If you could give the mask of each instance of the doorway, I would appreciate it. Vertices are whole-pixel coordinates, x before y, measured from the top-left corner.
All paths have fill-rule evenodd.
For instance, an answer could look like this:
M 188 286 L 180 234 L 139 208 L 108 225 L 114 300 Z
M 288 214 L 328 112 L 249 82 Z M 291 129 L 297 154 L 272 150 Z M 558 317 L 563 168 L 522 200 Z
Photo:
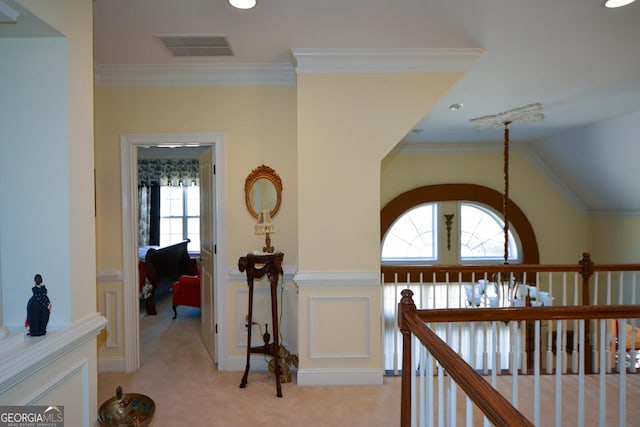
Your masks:
M 190 133 L 186 134 L 127 134 L 121 136 L 122 233 L 124 313 L 125 331 L 124 339 L 125 343 L 124 357 L 125 371 L 129 372 L 137 370 L 140 365 L 140 344 L 139 299 L 137 272 L 138 235 L 137 230 L 138 219 L 137 194 L 137 170 L 138 148 L 155 146 L 164 147 L 212 147 L 217 160 L 214 199 L 215 223 L 213 227 L 216 242 L 226 242 L 226 220 L 223 207 L 224 193 L 224 136 L 220 133 Z M 225 282 L 221 272 L 226 264 L 226 249 L 224 244 L 216 244 L 217 252 L 213 260 L 213 270 L 215 275 L 214 298 L 216 306 L 211 308 L 213 320 L 217 325 L 219 319 L 224 318 L 225 286 L 220 285 Z M 224 360 L 225 348 L 224 328 L 220 328 L 214 339 L 216 351 L 212 356 L 221 370 L 220 361 Z

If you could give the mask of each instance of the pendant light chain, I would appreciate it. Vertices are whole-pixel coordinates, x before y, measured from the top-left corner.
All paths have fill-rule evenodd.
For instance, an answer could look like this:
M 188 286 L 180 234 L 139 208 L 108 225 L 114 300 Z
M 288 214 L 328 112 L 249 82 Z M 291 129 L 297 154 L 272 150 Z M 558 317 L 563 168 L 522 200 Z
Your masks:
M 504 229 L 504 264 L 508 264 L 509 254 L 509 243 L 508 239 L 509 235 L 509 214 L 508 210 L 509 198 L 509 125 L 517 123 L 533 122 L 543 120 L 544 116 L 541 112 L 543 104 L 535 103 L 494 115 L 486 116 L 470 119 L 471 123 L 478 125 L 480 129 L 490 129 L 500 127 L 504 127 L 504 182 L 503 205 Z
M 509 131 L 508 127 L 511 122 L 504 122 L 504 182 L 503 205 L 504 229 L 504 264 L 508 264 L 508 258 L 509 254 L 508 247 L 509 220 L 508 211 L 509 189 Z

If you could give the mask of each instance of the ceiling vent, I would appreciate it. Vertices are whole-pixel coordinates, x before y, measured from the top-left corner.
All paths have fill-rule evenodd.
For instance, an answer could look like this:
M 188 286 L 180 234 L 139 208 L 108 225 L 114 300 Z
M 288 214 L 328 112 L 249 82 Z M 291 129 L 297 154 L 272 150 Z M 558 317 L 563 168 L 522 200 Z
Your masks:
M 229 44 L 226 36 L 190 36 L 156 36 L 167 48 L 173 56 L 233 56 L 233 52 Z

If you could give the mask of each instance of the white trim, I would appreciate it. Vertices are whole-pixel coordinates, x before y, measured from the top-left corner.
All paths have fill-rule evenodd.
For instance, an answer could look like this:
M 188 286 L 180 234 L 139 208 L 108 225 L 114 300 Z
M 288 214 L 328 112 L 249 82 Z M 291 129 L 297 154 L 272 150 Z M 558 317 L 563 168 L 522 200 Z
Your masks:
M 83 425 L 87 426 L 91 425 L 91 419 L 93 415 L 91 412 L 91 397 L 89 371 L 89 361 L 85 358 L 78 362 L 61 374 L 57 375 L 45 385 L 40 388 L 38 392 L 31 395 L 22 405 L 34 405 L 57 387 L 62 385 L 77 374 L 80 374 L 81 384 L 80 396 Z
M 219 319 L 226 319 L 226 280 L 224 268 L 226 264 L 227 251 L 226 212 L 224 208 L 225 194 L 225 180 L 226 160 L 224 146 L 224 135 L 220 133 L 152 133 L 148 134 L 121 134 L 121 177 L 122 211 L 123 295 L 125 334 L 124 340 L 125 344 L 124 358 L 126 372 L 136 371 L 140 366 L 139 313 L 139 293 L 137 287 L 137 232 L 134 228 L 137 223 L 137 196 L 133 190 L 137 185 L 137 167 L 133 167 L 137 161 L 137 146 L 188 145 L 213 146 L 215 151 L 216 175 L 216 232 L 217 253 L 214 259 L 215 283 L 216 317 L 215 322 L 220 324 Z M 224 370 L 224 363 L 226 351 L 226 335 L 225 328 L 219 328 L 216 337 L 216 350 L 219 370 Z
M 290 63 L 246 63 L 244 64 L 174 64 L 170 65 L 152 64 L 98 64 L 95 68 L 95 86 L 192 86 L 273 85 L 295 85 L 295 73 Z
M 462 153 L 489 152 L 498 152 L 502 153 L 504 148 L 504 144 L 500 142 L 479 142 L 457 143 L 423 143 L 401 142 L 392 149 L 393 153 L 415 154 L 426 153 Z M 510 142 L 510 151 L 524 151 L 529 145 L 523 142 Z
M 297 372 L 297 385 L 302 386 L 364 385 L 382 385 L 384 373 L 383 369 L 299 369 Z
M 640 218 L 640 211 L 620 211 L 614 210 L 610 211 L 604 210 L 593 210 L 588 212 L 591 217 L 619 217 Z
M 398 49 L 394 48 L 374 49 L 291 49 L 294 66 L 289 63 L 191 64 L 97 64 L 94 71 L 96 86 L 198 86 L 267 85 L 296 85 L 296 73 L 413 73 L 436 72 L 466 72 L 483 53 L 483 49 L 460 49 L 418 48 Z
M 356 48 L 348 48 L 344 49 L 291 49 L 296 73 L 345 73 L 414 73 L 437 72 L 466 72 L 483 53 L 483 49 L 452 49 L 430 48 L 409 48 L 405 49 L 397 48 L 376 49 Z
M 309 351 L 309 359 L 366 359 L 371 358 L 371 336 L 370 321 L 371 297 L 346 296 L 309 296 L 308 321 L 309 329 L 308 333 Z M 320 301 L 335 301 L 364 302 L 365 306 L 365 330 L 361 332 L 365 337 L 365 348 L 363 352 L 359 353 L 323 353 L 316 350 L 314 346 L 314 329 L 311 325 L 315 325 L 314 318 L 314 308 Z
M 361 271 L 357 272 L 347 271 L 300 271 L 294 276 L 293 280 L 300 286 L 316 286 L 320 285 L 327 286 L 380 286 L 380 270 L 374 271 Z
M 44 385 L 40 387 L 37 391 L 25 399 L 23 403 L 25 405 L 33 405 L 58 386 L 62 384 L 78 372 L 82 372 L 83 376 L 88 376 L 88 359 L 83 358 L 64 371 L 63 373 L 56 375 L 52 378 Z M 83 390 L 86 394 L 89 390 Z
M 121 346 L 119 330 L 119 322 L 118 309 L 121 303 L 120 292 L 113 290 L 104 292 L 104 313 L 108 320 L 106 327 L 107 335 L 105 345 L 106 348 L 120 348 Z
M 111 270 L 99 270 L 97 277 L 97 282 L 104 282 L 123 281 L 123 271 L 120 269 L 113 269 Z
M 100 360 L 100 364 L 99 368 L 100 372 L 125 372 L 125 361 L 123 357 L 101 357 Z
M 50 364 L 57 359 L 72 351 L 89 340 L 94 339 L 104 327 L 107 320 L 98 313 L 95 313 L 65 329 L 49 331 L 42 337 L 25 337 L 21 341 L 15 340 L 16 346 L 3 352 L 0 362 L 0 395 L 28 377 L 36 371 Z

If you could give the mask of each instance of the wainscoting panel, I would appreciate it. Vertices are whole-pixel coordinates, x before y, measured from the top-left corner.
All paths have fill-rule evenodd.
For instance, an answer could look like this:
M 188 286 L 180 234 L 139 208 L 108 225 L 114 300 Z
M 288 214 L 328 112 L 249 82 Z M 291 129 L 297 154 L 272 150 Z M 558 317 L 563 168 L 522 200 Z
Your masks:
M 255 346 L 264 344 L 262 334 L 265 330 L 265 324 L 268 324 L 268 330 L 273 339 L 273 330 L 271 308 L 270 286 L 266 284 L 263 286 L 254 286 L 253 321 L 259 323 L 252 326 L 252 346 Z M 236 291 L 236 341 L 238 346 L 246 348 L 247 342 L 246 316 L 248 315 L 248 289 L 244 289 Z M 288 346 L 290 310 L 289 298 L 290 297 L 288 288 L 283 290 L 280 286 L 277 290 L 278 315 L 280 332 L 280 344 Z
M 82 420 L 82 425 L 88 426 L 92 424 L 96 414 L 90 413 L 90 407 L 89 403 L 91 398 L 90 388 L 89 364 L 88 360 L 84 359 L 75 363 L 64 372 L 53 377 L 37 391 L 23 404 L 28 405 L 43 405 L 43 406 L 64 404 L 64 411 L 65 425 L 72 425 L 71 420 Z M 73 396 L 72 402 L 69 402 L 69 396 Z
M 124 307 L 124 294 L 121 270 L 100 270 L 97 279 L 97 287 L 98 309 L 107 320 L 107 324 L 105 330 L 98 338 L 98 367 L 101 372 L 122 372 L 126 371 L 125 357 Z
M 371 336 L 370 323 L 371 301 L 370 297 L 336 296 L 311 296 L 309 300 L 309 358 L 314 359 L 330 359 L 367 358 L 371 357 L 370 334 Z
M 12 348 L 5 351 L 0 362 L 0 404 L 64 406 L 64 416 L 65 426 L 95 426 L 97 410 L 97 355 L 96 336 L 105 327 L 106 319 L 96 313 L 67 327 L 47 331 L 46 336 L 23 339 Z
M 105 299 L 105 315 L 108 321 L 106 328 L 107 337 L 106 342 L 106 348 L 117 348 L 122 346 L 119 331 L 119 310 L 121 298 L 120 293 L 115 290 L 105 291 L 104 301 Z

